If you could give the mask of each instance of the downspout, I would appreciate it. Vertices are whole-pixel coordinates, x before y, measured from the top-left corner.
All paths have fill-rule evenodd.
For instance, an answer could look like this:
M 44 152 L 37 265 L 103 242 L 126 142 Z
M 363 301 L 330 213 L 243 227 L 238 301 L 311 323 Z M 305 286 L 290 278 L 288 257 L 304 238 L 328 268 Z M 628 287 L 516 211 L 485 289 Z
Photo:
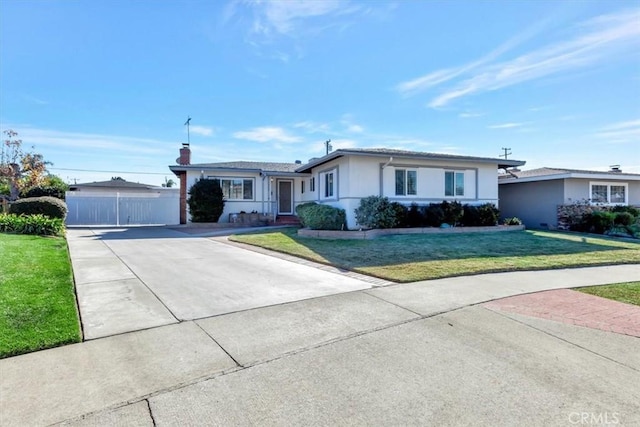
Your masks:
M 390 164 L 393 160 L 392 156 L 391 155 L 389 159 L 385 164 L 381 165 L 381 169 L 379 181 L 379 196 L 383 196 L 383 179 L 384 181 L 383 174 L 383 170 L 390 165 Z

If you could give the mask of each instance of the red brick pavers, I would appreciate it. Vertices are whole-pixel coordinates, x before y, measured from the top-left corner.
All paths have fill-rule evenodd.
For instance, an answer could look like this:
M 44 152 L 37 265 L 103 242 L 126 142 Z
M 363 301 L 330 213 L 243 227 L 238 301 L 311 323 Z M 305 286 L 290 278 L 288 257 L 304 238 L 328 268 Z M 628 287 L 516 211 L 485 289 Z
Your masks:
M 560 289 L 510 297 L 485 303 L 483 306 L 494 311 L 503 311 L 560 322 L 632 336 L 640 338 L 640 306 L 631 305 L 567 289 Z

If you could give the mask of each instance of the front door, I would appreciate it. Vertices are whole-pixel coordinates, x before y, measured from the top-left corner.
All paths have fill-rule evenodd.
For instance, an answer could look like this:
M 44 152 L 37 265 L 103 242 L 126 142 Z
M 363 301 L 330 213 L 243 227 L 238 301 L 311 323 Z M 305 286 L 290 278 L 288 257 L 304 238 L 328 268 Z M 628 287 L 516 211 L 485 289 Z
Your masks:
M 278 214 L 283 215 L 293 215 L 293 181 L 287 180 L 278 180 Z

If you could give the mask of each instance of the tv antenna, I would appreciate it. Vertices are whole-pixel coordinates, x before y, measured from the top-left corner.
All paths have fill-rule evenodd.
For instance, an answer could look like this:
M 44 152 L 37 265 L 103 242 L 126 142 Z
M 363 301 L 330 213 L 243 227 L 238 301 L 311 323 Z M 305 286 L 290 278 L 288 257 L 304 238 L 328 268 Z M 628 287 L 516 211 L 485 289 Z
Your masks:
M 186 127 L 187 125 L 188 139 L 188 144 L 190 144 L 190 125 L 191 117 L 188 116 L 188 118 L 184 124 Z
M 512 154 L 512 152 L 510 150 L 512 149 L 510 148 L 501 147 L 504 152 L 504 154 L 502 154 L 498 157 L 504 157 L 505 160 L 509 157 L 507 156 Z
M 326 154 L 328 155 L 330 151 L 332 151 L 333 148 L 331 144 L 331 139 L 330 139 L 326 141 L 325 142 Z

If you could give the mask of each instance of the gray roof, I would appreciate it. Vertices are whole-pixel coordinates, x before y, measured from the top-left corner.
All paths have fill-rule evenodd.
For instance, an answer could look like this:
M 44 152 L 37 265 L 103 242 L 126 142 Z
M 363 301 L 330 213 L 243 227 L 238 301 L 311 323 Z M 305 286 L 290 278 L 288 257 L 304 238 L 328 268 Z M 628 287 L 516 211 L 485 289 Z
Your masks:
M 603 179 L 623 179 L 640 180 L 640 174 L 628 173 L 609 171 L 601 171 L 574 169 L 557 168 L 544 167 L 535 169 L 518 171 L 519 170 L 512 170 L 507 174 L 503 174 L 498 177 L 502 181 L 517 182 L 546 180 L 572 178 L 593 178 L 597 177 Z
M 74 189 L 87 187 L 90 188 L 115 188 L 138 189 L 151 189 L 158 188 L 158 186 L 151 185 L 131 182 L 119 178 L 106 181 L 96 182 L 75 184 L 70 186 L 70 190 L 73 191 Z
M 235 161 L 233 162 L 203 163 L 197 164 L 169 166 L 172 171 L 177 171 L 191 169 L 203 170 L 212 169 L 223 169 L 230 170 L 234 169 L 246 171 L 267 172 L 276 172 L 291 173 L 301 166 L 301 164 L 291 163 L 266 162 L 244 161 Z
M 496 163 L 499 168 L 504 168 L 524 165 L 525 161 L 515 160 L 507 160 L 499 158 L 495 158 L 479 157 L 414 151 L 383 148 L 353 148 L 351 149 L 339 149 L 323 157 L 310 161 L 308 164 L 298 167 L 297 172 L 303 172 L 310 171 L 312 168 L 342 156 L 351 155 L 408 158 L 416 159 L 439 160 L 447 160 L 469 162 Z

